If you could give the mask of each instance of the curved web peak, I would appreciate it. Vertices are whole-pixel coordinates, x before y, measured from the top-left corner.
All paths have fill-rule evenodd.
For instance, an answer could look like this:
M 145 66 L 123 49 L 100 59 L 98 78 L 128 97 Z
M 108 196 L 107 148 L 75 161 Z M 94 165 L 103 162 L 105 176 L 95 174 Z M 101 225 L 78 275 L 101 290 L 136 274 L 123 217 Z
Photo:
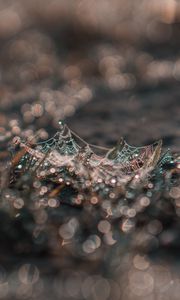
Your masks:
M 146 146 L 138 147 L 132 146 L 127 143 L 122 137 L 121 139 L 114 148 L 107 152 L 106 158 L 116 164 L 120 164 L 126 166 L 132 166 L 134 170 L 135 169 L 138 169 L 144 166 L 149 167 L 155 165 L 158 161 L 160 157 L 162 146 L 162 142 L 161 140 L 152 144 Z
M 45 153 L 49 152 L 50 151 L 57 151 L 60 155 L 65 156 L 71 156 L 76 155 L 79 151 L 80 147 L 76 142 L 74 138 L 73 138 L 70 130 L 66 124 L 63 123 L 65 122 L 59 121 L 59 125 L 60 129 L 53 137 L 46 141 L 39 143 L 37 143 L 37 149 L 42 152 Z

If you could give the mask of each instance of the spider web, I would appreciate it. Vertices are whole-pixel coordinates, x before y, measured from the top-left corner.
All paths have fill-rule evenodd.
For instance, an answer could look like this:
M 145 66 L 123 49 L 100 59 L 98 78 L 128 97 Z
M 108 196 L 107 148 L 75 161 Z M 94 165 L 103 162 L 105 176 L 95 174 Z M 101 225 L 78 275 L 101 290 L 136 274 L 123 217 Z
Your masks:
M 130 145 L 122 138 L 115 148 L 111 149 L 107 154 L 106 156 L 108 160 L 109 160 L 120 169 L 124 169 L 125 172 L 132 172 L 142 168 L 147 160 L 152 156 L 155 150 L 159 143 L 160 142 L 156 142 L 152 144 L 146 146 L 140 147 L 135 147 Z
M 39 143 L 37 143 L 37 145 L 36 149 L 44 153 L 47 153 L 50 149 L 51 151 L 56 150 L 60 155 L 65 156 L 71 156 L 76 155 L 79 151 L 81 147 L 76 143 L 72 136 L 70 129 L 64 123 L 60 121 L 59 123 L 60 127 L 60 129 L 53 137 L 46 141 Z
M 29 145 L 26 143 L 21 143 L 21 147 L 25 148 L 25 153 L 21 158 L 17 167 L 20 171 L 25 170 L 38 171 L 40 174 L 43 170 L 48 175 L 51 167 L 55 168 L 55 172 L 63 174 L 63 170 L 67 175 L 67 168 L 74 168 L 76 174 L 83 177 L 89 177 L 93 183 L 101 179 L 105 181 L 109 180 L 114 177 L 121 178 L 125 175 L 132 175 L 139 170 L 141 170 L 149 159 L 154 156 L 154 152 L 158 146 L 159 142 L 147 146 L 139 147 L 130 146 L 124 139 L 121 139 L 117 146 L 111 149 L 104 148 L 89 144 L 82 139 L 75 133 L 69 129 L 67 125 L 60 121 L 59 123 L 60 129 L 53 137 L 45 141 L 37 143 L 34 145 Z M 94 148 L 100 148 L 106 152 L 103 156 L 98 155 L 91 149 Z

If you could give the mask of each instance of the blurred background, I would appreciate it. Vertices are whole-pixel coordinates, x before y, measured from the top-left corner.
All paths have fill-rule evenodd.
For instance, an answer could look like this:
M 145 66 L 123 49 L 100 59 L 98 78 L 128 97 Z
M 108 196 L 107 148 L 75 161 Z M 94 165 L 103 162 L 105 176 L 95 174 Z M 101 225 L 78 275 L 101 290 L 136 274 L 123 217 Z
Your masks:
M 38 130 L 42 139 L 49 138 L 58 128 L 58 119 L 64 119 L 70 127 L 88 142 L 109 147 L 114 146 L 121 136 L 125 137 L 128 143 L 137 146 L 145 145 L 162 138 L 164 149 L 170 148 L 174 153 L 180 150 L 180 107 L 179 103 L 180 85 L 180 2 L 176 0 L 76 0 L 0 0 L 0 137 L 1 147 L 0 160 L 6 159 L 6 141 L 23 132 L 23 137 L 29 137 Z M 61 250 L 60 259 L 54 249 L 55 259 L 53 263 L 42 257 L 34 262 L 33 258 L 23 258 L 20 267 L 13 257 L 5 263 L 8 270 L 0 269 L 0 298 L 7 299 L 13 295 L 14 299 L 49 299 L 132 300 L 140 299 L 153 300 L 179 299 L 180 287 L 180 269 L 178 260 L 173 261 L 173 251 L 163 262 L 158 258 L 152 263 L 147 256 L 128 247 L 129 240 L 123 238 L 116 246 L 103 250 L 100 254 L 89 260 L 79 260 L 74 258 L 73 250 Z M 161 222 L 156 220 L 148 229 L 153 236 L 162 231 Z M 167 231 L 163 237 L 166 244 L 170 243 L 175 233 Z M 12 269 L 12 264 L 14 269 L 9 278 L 11 289 L 7 283 L 5 273 Z M 109 222 L 103 224 L 101 231 L 108 233 Z M 6 255 L 1 250 L 0 265 Z M 177 189 L 174 199 L 179 199 L 180 193 Z M 109 240 L 108 245 L 113 245 L 113 239 Z M 40 279 L 41 270 L 45 279 Z
M 180 111 L 179 100 L 180 60 L 179 56 L 180 12 L 180 1 L 171 0 L 145 1 L 140 0 L 84 1 L 43 0 L 21 1 L 0 1 L 0 92 L 1 124 L 3 126 L 13 119 L 18 119 L 23 127 L 50 128 L 57 127 L 57 119 L 67 119 L 68 124 L 82 136 L 90 142 L 113 145 L 121 136 L 125 136 L 129 143 L 138 145 L 162 138 L 166 147 L 170 146 L 176 151 L 179 146 L 179 132 L 178 128 Z

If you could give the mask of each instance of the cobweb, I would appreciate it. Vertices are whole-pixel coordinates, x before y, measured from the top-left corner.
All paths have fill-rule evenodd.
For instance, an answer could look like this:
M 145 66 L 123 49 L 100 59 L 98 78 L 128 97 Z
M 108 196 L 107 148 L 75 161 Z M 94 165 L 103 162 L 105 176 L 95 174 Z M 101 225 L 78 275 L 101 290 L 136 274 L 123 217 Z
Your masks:
M 60 154 L 58 155 L 67 156 L 72 156 L 76 155 L 79 151 L 81 147 L 78 145 L 72 136 L 72 134 L 69 128 L 64 124 L 60 120 L 59 125 L 60 125 L 60 129 L 53 137 L 48 140 L 37 144 L 37 145 L 36 149 L 44 153 L 47 153 L 50 149 L 51 151 L 55 150 Z
M 36 175 L 39 178 L 50 178 L 51 180 L 56 182 L 62 180 L 70 183 L 77 188 L 86 188 L 87 182 L 89 182 L 96 189 L 97 185 L 102 184 L 114 186 L 118 186 L 124 182 L 126 183 L 134 178 L 141 178 L 148 174 L 149 170 L 158 168 L 161 169 L 163 164 L 171 159 L 170 155 L 168 153 L 161 157 L 161 151 L 162 143 L 161 141 L 142 147 L 135 147 L 130 145 L 122 138 L 116 146 L 110 149 L 90 144 L 82 139 L 65 124 L 61 120 L 59 123 L 59 131 L 51 138 L 45 141 L 34 144 L 30 142 L 19 142 L 20 149 L 23 149 L 22 155 L 19 160 L 15 168 L 16 175 L 29 171 Z M 100 155 L 95 153 L 96 148 L 100 150 L 104 153 Z

